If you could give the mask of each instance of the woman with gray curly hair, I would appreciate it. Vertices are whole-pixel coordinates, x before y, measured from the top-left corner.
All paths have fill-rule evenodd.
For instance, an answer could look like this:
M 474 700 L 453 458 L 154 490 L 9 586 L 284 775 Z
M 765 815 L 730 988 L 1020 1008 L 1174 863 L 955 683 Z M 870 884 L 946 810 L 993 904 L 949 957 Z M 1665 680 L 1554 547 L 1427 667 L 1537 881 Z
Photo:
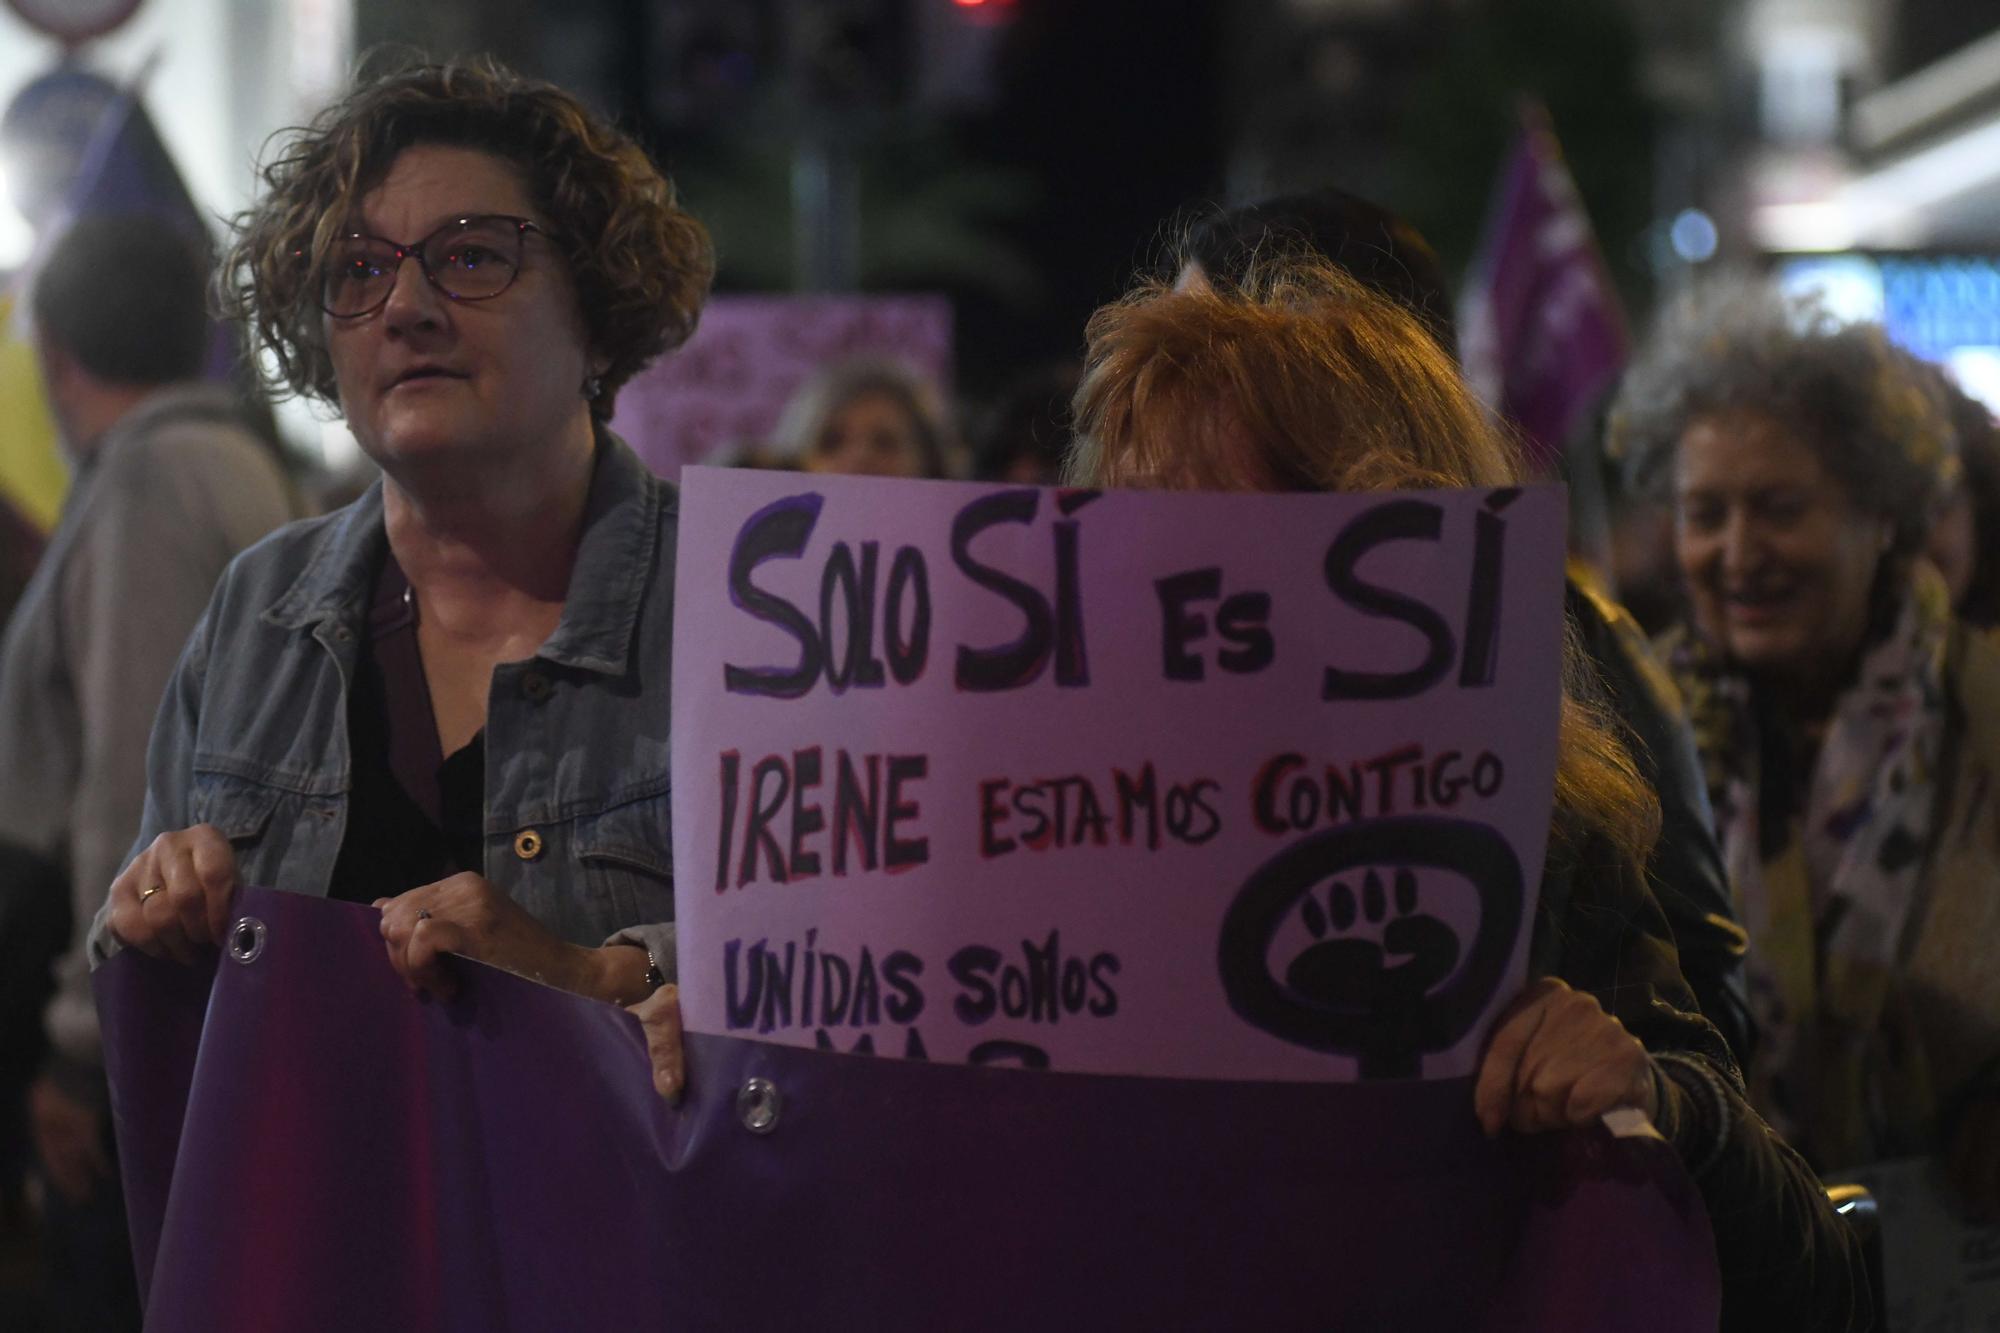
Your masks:
M 1951 428 L 1933 380 L 1874 326 L 1841 326 L 1817 308 L 1756 293 L 1675 317 L 1625 384 L 1612 417 L 1613 439 L 1638 478 L 1670 493 L 1689 616 L 1662 646 L 1689 703 L 1728 867 L 1751 943 L 1748 967 L 1764 1044 L 1752 1087 L 1768 1116 L 1824 1170 L 1942 1149 L 1962 1195 L 1982 1208 L 2000 1204 L 2000 976 L 1988 957 L 2000 934 L 2000 788 L 2000 648 L 1955 620 L 1936 572 L 1917 559 L 1953 463 Z
M 122 944 L 191 961 L 221 939 L 231 893 L 242 882 L 374 905 L 389 960 L 413 991 L 449 991 L 452 954 L 475 958 L 596 999 L 642 1005 L 662 1092 L 678 1087 L 668 808 L 668 708 L 675 498 L 605 426 L 620 385 L 692 332 L 713 268 L 709 240 L 640 147 L 560 89 L 481 63 L 414 66 L 362 84 L 285 142 L 263 172 L 265 196 L 240 222 L 224 275 L 224 302 L 255 330 L 283 388 L 337 406 L 383 477 L 357 502 L 329 516 L 286 528 L 229 568 L 170 683 L 153 734 L 142 835 L 92 931 L 97 956 Z

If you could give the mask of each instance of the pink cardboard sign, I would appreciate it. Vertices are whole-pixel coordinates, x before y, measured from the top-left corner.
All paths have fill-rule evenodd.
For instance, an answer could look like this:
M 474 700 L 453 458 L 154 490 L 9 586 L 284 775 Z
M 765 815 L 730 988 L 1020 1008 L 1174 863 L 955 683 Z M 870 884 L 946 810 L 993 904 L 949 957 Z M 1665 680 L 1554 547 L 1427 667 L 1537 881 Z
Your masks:
M 674 819 L 681 1003 L 689 1030 L 837 1049 L 1114 1074 L 1287 1081 L 1466 1076 L 1493 1015 L 1520 989 L 1551 805 L 1558 715 L 1564 501 L 1560 488 L 1335 496 L 1086 492 L 693 469 L 684 473 L 676 596 Z
M 684 347 L 654 364 L 621 389 L 612 426 L 658 474 L 672 478 L 683 464 L 703 462 L 721 449 L 766 441 L 794 392 L 819 368 L 856 356 L 896 359 L 948 390 L 952 371 L 952 314 L 949 299 L 938 295 L 843 296 L 717 296 L 706 303 L 695 334 Z

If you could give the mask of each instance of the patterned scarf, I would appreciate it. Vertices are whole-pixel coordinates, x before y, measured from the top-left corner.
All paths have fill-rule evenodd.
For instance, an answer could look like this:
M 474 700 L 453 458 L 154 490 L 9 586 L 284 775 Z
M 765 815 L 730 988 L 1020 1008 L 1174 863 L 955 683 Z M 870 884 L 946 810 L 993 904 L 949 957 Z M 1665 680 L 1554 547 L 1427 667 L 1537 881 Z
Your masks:
M 1903 1136 L 1895 1127 L 1928 1119 L 1930 1094 L 1915 1042 L 1905 1039 L 1894 979 L 1906 942 L 1933 822 L 1945 717 L 1944 656 L 1951 618 L 1943 581 L 1921 566 L 1907 591 L 1892 632 L 1865 652 L 1858 673 L 1833 708 L 1811 772 L 1766 783 L 1763 764 L 1791 762 L 1792 750 L 1763 740 L 1777 728 L 1759 723 L 1751 684 L 1696 635 L 1677 630 L 1661 647 L 1685 696 L 1704 766 L 1725 863 L 1751 944 L 1746 962 L 1753 1012 L 1763 1032 L 1752 1094 L 1770 1121 L 1826 1168 L 1868 1160 Z

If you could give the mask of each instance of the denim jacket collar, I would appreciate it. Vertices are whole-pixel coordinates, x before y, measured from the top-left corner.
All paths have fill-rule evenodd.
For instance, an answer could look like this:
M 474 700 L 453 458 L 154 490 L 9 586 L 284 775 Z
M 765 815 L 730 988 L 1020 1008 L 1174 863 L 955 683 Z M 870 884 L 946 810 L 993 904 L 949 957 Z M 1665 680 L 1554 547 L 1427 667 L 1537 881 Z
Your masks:
M 654 480 L 634 453 L 617 437 L 600 429 L 578 552 L 559 625 L 536 655 L 551 663 L 611 675 L 624 674 L 632 659 L 633 641 L 660 533 L 662 512 L 673 503 L 671 488 Z M 384 520 L 381 480 L 333 520 L 324 540 L 300 575 L 262 615 L 267 622 L 287 629 L 336 624 L 358 625 L 365 611 L 370 584 L 387 542 Z

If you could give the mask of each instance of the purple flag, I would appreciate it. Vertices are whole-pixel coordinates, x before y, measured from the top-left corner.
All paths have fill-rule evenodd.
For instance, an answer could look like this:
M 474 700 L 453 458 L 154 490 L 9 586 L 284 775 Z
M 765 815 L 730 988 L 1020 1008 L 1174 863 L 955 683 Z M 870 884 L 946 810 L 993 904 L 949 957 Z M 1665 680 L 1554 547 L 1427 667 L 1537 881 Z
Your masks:
M 142 89 L 148 70 L 140 73 L 103 115 L 84 154 L 66 211 L 73 217 L 101 214 L 147 214 L 188 236 L 190 242 L 209 250 L 212 243 L 199 211 L 143 104 Z
M 1475 265 L 1462 298 L 1459 319 L 1466 378 L 1485 401 L 1515 423 L 1528 438 L 1534 463 L 1552 469 L 1563 453 L 1566 440 L 1584 415 L 1613 384 L 1627 360 L 1628 344 L 1624 321 L 1589 222 L 1545 112 L 1533 104 L 1523 108 L 1521 129 L 1499 183 Z
M 867 1057 L 702 1035 L 689 1038 L 689 1096 L 674 1110 L 652 1093 L 641 1031 L 624 1012 L 471 964 L 451 1002 L 413 1000 L 387 966 L 372 910 L 264 890 L 242 892 L 228 954 L 202 971 L 126 951 L 95 977 L 133 1231 L 151 1333 L 220 1329 L 912 1329 L 1349 1327 L 1409 1330 L 1682 1330 L 1715 1326 L 1719 1299 L 1712 1240 L 1697 1193 L 1664 1143 L 1597 1132 L 1485 1139 L 1474 1122 L 1467 1079 L 1343 1085 L 1126 1078 Z
M 145 216 L 179 235 L 211 264 L 215 253 L 214 238 L 144 105 L 143 90 L 154 65 L 147 63 L 103 110 L 81 154 L 76 175 L 56 220 L 44 230 L 27 270 L 34 271 L 73 221 L 90 216 Z M 211 320 L 205 377 L 218 382 L 229 379 L 239 359 L 234 332 L 219 321 Z

